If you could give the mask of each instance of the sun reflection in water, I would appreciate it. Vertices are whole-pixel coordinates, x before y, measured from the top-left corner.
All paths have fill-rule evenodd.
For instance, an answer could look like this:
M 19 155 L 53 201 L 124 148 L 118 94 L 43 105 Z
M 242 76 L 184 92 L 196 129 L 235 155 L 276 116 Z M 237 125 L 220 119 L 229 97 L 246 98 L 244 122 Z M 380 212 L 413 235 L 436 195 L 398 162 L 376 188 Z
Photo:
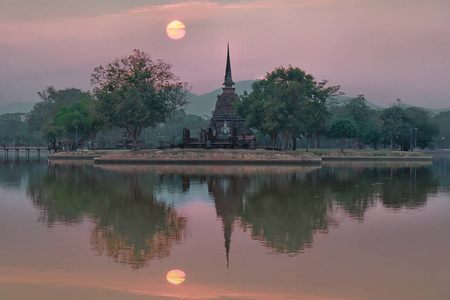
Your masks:
M 180 284 L 184 282 L 186 278 L 186 273 L 181 270 L 176 269 L 169 271 L 166 276 L 166 277 L 168 281 L 169 282 L 176 285 Z

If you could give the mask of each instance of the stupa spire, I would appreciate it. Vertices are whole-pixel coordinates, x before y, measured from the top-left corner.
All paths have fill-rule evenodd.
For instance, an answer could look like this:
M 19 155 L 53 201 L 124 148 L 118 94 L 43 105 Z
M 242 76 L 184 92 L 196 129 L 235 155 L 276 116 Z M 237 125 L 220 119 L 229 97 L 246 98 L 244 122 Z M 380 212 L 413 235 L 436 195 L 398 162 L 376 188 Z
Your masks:
M 223 84 L 226 88 L 230 88 L 231 86 L 235 84 L 232 80 L 231 68 L 229 50 L 229 43 L 227 43 L 227 60 L 225 76 L 225 80 Z

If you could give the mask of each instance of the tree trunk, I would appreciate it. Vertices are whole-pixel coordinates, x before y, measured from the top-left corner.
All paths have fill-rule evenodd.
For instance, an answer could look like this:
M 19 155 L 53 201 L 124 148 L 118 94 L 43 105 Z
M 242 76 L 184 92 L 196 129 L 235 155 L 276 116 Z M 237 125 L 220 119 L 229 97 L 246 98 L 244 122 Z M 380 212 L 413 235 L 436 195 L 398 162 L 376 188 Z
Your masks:
M 342 140 L 341 138 L 341 153 L 343 153 L 344 149 L 344 147 L 346 140 L 344 137 Z
M 296 151 L 297 147 L 297 138 L 295 137 L 293 137 L 292 140 L 293 145 L 292 148 L 293 151 Z
M 94 138 L 95 138 L 95 137 L 97 133 L 97 132 L 98 131 L 89 133 L 84 137 L 80 140 L 78 142 L 76 146 L 74 147 L 76 147 L 81 144 L 82 145 L 86 142 Z
M 289 146 L 292 134 L 292 132 L 285 132 L 280 136 L 282 136 L 282 140 L 281 144 L 282 146 L 282 150 L 286 151 L 289 150 Z
M 142 131 L 143 130 L 139 127 L 132 127 L 131 134 L 130 134 L 132 139 L 133 145 L 133 149 L 135 152 L 138 148 L 138 143 L 140 135 Z M 129 130 L 128 127 L 127 130 Z

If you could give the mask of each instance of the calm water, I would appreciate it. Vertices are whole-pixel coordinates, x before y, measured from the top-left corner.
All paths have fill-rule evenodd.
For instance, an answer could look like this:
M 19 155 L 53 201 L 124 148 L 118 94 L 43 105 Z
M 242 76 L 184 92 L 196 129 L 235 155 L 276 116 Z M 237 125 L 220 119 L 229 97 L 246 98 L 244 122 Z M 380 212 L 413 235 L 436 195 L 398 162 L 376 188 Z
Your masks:
M 131 166 L 94 166 L 86 163 L 2 162 L 0 168 L 0 299 L 290 299 L 450 299 L 450 160 L 441 159 L 433 164 L 325 164 L 321 167 L 253 167 Z M 185 271 L 186 280 L 178 285 L 170 284 L 165 276 L 173 268 Z

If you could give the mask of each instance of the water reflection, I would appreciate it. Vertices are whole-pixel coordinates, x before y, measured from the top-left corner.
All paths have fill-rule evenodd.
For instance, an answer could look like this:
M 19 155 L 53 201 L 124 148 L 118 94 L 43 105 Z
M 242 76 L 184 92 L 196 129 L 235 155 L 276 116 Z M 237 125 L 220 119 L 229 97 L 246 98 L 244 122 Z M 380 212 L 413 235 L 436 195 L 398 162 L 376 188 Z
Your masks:
M 33 161 L 22 162 L 8 161 L 0 161 L 0 185 L 3 186 L 16 189 L 20 189 L 25 187 L 41 176 L 45 171 L 47 167 L 47 164 L 41 162 Z
M 214 166 L 210 167 L 178 166 L 100 166 L 56 163 L 50 165 L 38 184 L 30 181 L 28 193 L 34 204 L 41 212 L 40 221 L 51 227 L 57 224 L 75 225 L 88 218 L 94 222 L 90 238 L 93 251 L 99 255 L 106 254 L 117 262 L 125 263 L 136 269 L 143 267 L 150 260 L 169 256 L 172 245 L 181 241 L 185 234 L 187 218 L 176 210 L 176 206 L 160 199 L 156 190 L 163 186 L 173 199 L 182 194 L 188 195 L 195 186 L 207 186 L 208 195 L 214 203 L 216 214 L 222 225 L 226 261 L 228 267 L 232 245 L 232 234 L 236 225 L 251 233 L 251 237 L 275 253 L 298 254 L 313 246 L 314 236 L 318 233 L 328 233 L 330 227 L 339 225 L 340 220 L 337 216 L 340 212 L 362 223 L 367 211 L 379 203 L 388 209 L 412 209 L 426 205 L 428 193 L 438 190 L 439 178 L 434 177 L 431 167 L 419 164 L 410 165 L 394 164 L 326 164 L 320 167 L 236 167 Z
M 95 168 L 91 165 L 67 164 L 53 164 L 49 168 L 47 173 L 41 177 L 40 185 L 30 185 L 28 193 L 34 204 L 41 209 L 40 221 L 51 227 L 59 223 L 71 225 L 81 222 L 85 217 L 90 219 L 96 224 L 91 230 L 91 243 L 93 251 L 100 255 L 105 254 L 113 258 L 117 262 L 128 264 L 134 269 L 142 268 L 149 260 L 169 256 L 171 246 L 182 239 L 186 226 L 186 218 L 180 215 L 174 207 L 158 201 L 154 195 L 152 182 L 145 177 L 139 177 L 134 173 L 124 172 L 120 173 L 106 172 Z
M 353 219 L 363 221 L 365 213 L 379 201 L 387 208 L 392 209 L 408 208 L 413 209 L 425 205 L 428 193 L 435 191 L 439 183 L 431 174 L 431 170 L 422 164 L 410 165 L 368 165 L 349 164 L 340 166 L 326 165 L 320 169 L 291 172 L 234 176 L 215 176 L 207 177 L 208 189 L 214 199 L 217 214 L 222 220 L 228 261 L 233 227 L 237 219 L 244 230 L 250 229 L 252 237 L 277 253 L 297 254 L 312 246 L 315 233 L 327 233 L 330 226 L 337 226 L 336 211 L 342 210 Z
M 316 178 L 315 173 L 302 177 L 287 175 L 262 178 L 257 182 L 255 191 L 245 197 L 245 209 L 240 212 L 243 226 L 251 228 L 253 238 L 260 240 L 263 244 L 276 252 L 293 254 L 303 252 L 305 248 L 311 247 L 314 233 L 319 232 L 327 232 L 329 226 L 335 224 L 332 215 L 332 203 L 327 195 L 327 190 L 317 184 L 312 184 L 311 180 Z
M 250 180 L 246 176 L 242 177 L 230 176 L 221 177 L 207 176 L 208 191 L 213 198 L 215 203 L 216 213 L 218 217 L 222 220 L 222 225 L 224 236 L 226 253 L 227 267 L 229 266 L 229 258 L 231 242 L 231 237 L 233 230 L 235 220 L 243 208 L 243 198 L 247 189 L 251 186 Z
M 374 205 L 377 200 L 380 200 L 384 207 L 394 210 L 404 208 L 414 209 L 422 206 L 426 204 L 428 194 L 436 192 L 439 183 L 439 179 L 433 176 L 433 171 L 430 164 L 421 163 L 409 164 L 398 163 L 396 164 L 368 164 L 354 163 L 352 164 L 330 164 L 323 168 L 320 173 L 322 177 L 319 181 L 326 182 L 330 185 L 331 191 L 335 196 L 335 199 L 353 218 L 363 220 L 366 209 Z
M 325 164 L 319 169 L 196 167 L 171 166 L 143 167 L 75 165 L 19 164 L 0 166 L 0 213 L 2 256 L 0 260 L 0 299 L 15 299 L 27 291 L 25 298 L 54 299 L 63 294 L 82 299 L 162 298 L 304 299 L 447 299 L 449 271 L 445 267 L 450 241 L 448 236 L 450 203 L 449 198 L 448 162 L 431 165 Z M 175 286 L 166 281 L 168 270 L 181 269 L 187 276 L 183 284 Z M 124 291 L 114 297 L 111 291 Z M 93 288 L 89 294 L 84 293 L 86 288 Z M 36 225 L 36 218 L 40 215 L 40 224 Z M 174 278 L 181 282 L 183 275 Z M 18 283 L 10 290 L 12 282 Z

